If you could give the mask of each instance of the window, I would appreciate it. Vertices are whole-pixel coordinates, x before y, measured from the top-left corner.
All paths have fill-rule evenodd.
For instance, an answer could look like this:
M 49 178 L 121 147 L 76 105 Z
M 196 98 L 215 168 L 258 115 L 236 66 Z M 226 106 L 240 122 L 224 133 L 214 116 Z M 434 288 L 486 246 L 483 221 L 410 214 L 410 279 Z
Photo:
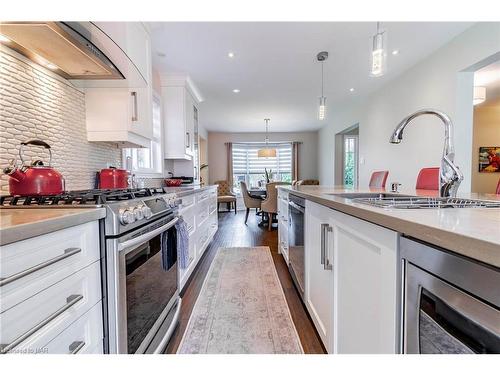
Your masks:
M 357 153 L 358 145 L 357 147 L 358 137 L 355 135 L 344 135 L 344 164 L 343 168 L 344 172 L 343 184 L 349 188 L 353 188 L 357 187 L 358 178 L 357 165 L 357 160 L 358 156 Z
M 123 165 L 127 165 L 126 161 L 129 156 L 131 158 L 132 166 L 132 170 L 138 174 L 154 174 L 162 172 L 161 136 L 161 99 L 155 95 L 153 97 L 152 119 L 153 127 L 153 139 L 150 144 L 150 148 L 125 148 L 123 151 L 123 156 L 124 160 Z
M 257 154 L 259 149 L 265 147 L 265 143 L 234 143 L 232 152 L 233 162 L 233 187 L 236 192 L 240 192 L 240 181 L 244 181 L 249 188 L 261 186 L 266 183 L 265 169 L 272 174 L 271 180 L 276 181 L 291 182 L 292 160 L 292 143 L 269 143 L 268 147 L 277 149 L 277 158 L 259 158 Z

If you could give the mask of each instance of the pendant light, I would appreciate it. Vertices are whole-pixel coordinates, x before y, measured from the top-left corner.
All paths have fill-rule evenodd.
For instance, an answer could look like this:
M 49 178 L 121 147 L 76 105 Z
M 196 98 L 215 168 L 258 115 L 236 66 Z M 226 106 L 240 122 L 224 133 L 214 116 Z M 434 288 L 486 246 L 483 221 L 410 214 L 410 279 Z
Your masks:
M 379 77 L 384 75 L 386 71 L 387 65 L 387 51 L 386 32 L 380 30 L 380 22 L 377 22 L 377 31 L 372 40 L 371 64 L 370 75 L 373 77 Z
M 274 148 L 269 148 L 268 145 L 269 140 L 268 133 L 269 123 L 270 119 L 266 118 L 267 119 L 264 119 L 266 125 L 266 129 L 265 146 L 263 149 L 259 149 L 258 152 L 258 157 L 261 158 L 267 158 L 276 157 L 276 149 Z
M 328 52 L 324 51 L 317 53 L 317 61 L 321 63 L 321 97 L 319 98 L 318 117 L 319 120 L 324 120 L 326 115 L 326 98 L 324 95 L 324 61 L 326 61 L 328 57 Z

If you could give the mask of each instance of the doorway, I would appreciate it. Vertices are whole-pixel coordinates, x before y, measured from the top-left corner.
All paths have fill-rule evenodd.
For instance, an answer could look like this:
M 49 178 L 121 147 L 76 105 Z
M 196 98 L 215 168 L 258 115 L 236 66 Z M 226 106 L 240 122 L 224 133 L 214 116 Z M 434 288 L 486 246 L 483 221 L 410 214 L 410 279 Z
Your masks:
M 207 140 L 204 138 L 200 136 L 199 139 L 199 150 L 200 180 L 200 184 L 203 186 L 207 184 L 208 184 L 209 179 L 208 164 L 208 155 Z
M 334 167 L 335 185 L 339 186 L 343 186 L 347 188 L 357 188 L 358 184 L 359 176 L 358 172 L 359 168 L 359 123 L 336 134 L 335 139 L 335 160 Z

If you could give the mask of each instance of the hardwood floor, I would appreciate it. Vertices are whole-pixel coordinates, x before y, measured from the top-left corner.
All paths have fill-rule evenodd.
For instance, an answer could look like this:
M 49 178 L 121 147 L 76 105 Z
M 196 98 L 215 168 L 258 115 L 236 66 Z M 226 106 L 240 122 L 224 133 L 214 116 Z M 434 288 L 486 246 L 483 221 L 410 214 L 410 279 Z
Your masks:
M 179 345 L 206 275 L 218 248 L 222 247 L 255 246 L 269 246 L 277 271 L 294 323 L 296 327 L 305 353 L 326 353 L 324 348 L 308 314 L 293 283 L 286 264 L 282 256 L 278 252 L 277 229 L 270 232 L 265 228 L 261 228 L 257 224 L 260 219 L 253 210 L 248 219 L 248 225 L 244 225 L 245 211 L 240 211 L 236 215 L 232 212 L 219 212 L 219 229 L 187 284 L 182 295 L 182 306 L 179 324 L 167 348 L 166 353 L 175 353 Z

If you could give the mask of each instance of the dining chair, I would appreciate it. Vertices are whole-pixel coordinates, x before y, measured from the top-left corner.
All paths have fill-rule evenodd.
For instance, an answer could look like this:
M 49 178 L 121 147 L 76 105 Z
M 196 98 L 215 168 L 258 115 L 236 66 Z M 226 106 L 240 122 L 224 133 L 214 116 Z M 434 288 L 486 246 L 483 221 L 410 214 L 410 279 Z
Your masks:
M 261 210 L 268 215 L 268 230 L 271 231 L 272 227 L 273 218 L 277 215 L 277 192 L 278 194 L 277 187 L 279 185 L 289 185 L 289 183 L 283 182 L 274 182 L 266 184 L 266 190 L 267 194 L 265 199 L 261 202 Z
M 416 189 L 429 190 L 439 190 L 439 167 L 430 167 L 421 169 L 418 175 L 416 185 Z
M 315 179 L 303 179 L 305 180 L 300 180 L 296 182 L 296 186 L 307 185 L 320 185 L 319 180 Z
M 240 183 L 242 196 L 243 196 L 243 200 L 246 208 L 245 225 L 247 222 L 249 214 L 251 208 L 255 208 L 257 210 L 261 209 L 261 204 L 263 200 L 261 197 L 255 196 L 250 194 L 248 190 L 247 186 L 245 182 L 241 181 Z
M 232 204 L 234 204 L 234 208 L 235 214 L 237 213 L 236 202 L 236 195 L 232 191 L 231 187 L 228 181 L 223 180 L 219 180 L 214 182 L 214 184 L 218 185 L 217 190 L 217 212 L 219 209 L 220 203 L 226 203 L 227 205 L 228 211 L 231 210 Z
M 388 178 L 389 171 L 384 170 L 386 171 L 374 171 L 371 176 L 369 183 L 369 187 L 372 188 L 385 188 L 387 178 Z

